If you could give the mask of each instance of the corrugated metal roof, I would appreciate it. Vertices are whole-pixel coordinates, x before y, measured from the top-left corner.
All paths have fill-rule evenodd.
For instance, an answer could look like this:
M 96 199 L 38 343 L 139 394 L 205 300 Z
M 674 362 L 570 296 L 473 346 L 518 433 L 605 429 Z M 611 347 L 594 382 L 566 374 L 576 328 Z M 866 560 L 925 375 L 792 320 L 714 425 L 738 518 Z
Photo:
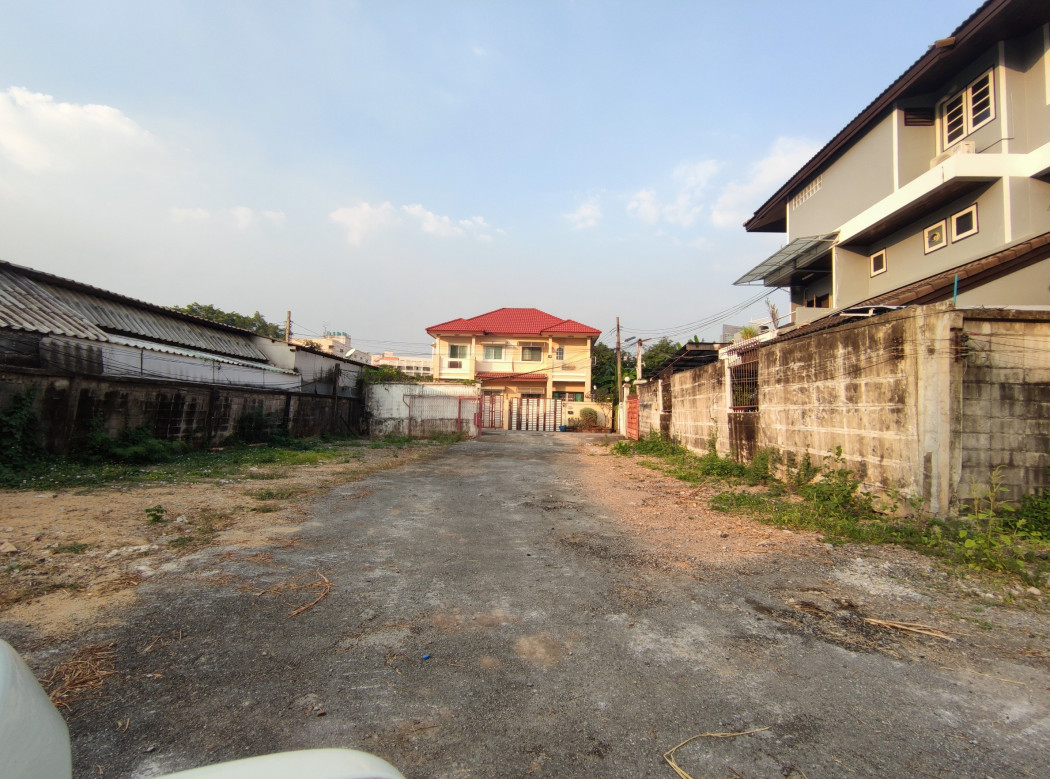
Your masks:
M 109 342 L 140 348 L 149 351 L 185 356 L 227 364 L 248 367 L 269 372 L 296 376 L 296 370 L 279 368 L 267 363 L 261 363 L 221 356 L 211 353 L 163 344 L 117 335 L 110 335 Z
M 203 322 L 199 324 L 174 315 L 169 316 L 151 306 L 138 307 L 131 303 L 113 299 L 82 289 L 73 289 L 67 286 L 37 280 L 38 285 L 65 305 L 102 329 L 127 335 L 255 361 L 267 362 L 267 358 L 252 342 L 250 333 L 241 334 L 211 327 Z
M 99 341 L 107 341 L 106 334 L 84 316 L 69 308 L 33 281 L 7 267 L 0 267 L 0 327 L 45 334 L 61 335 Z

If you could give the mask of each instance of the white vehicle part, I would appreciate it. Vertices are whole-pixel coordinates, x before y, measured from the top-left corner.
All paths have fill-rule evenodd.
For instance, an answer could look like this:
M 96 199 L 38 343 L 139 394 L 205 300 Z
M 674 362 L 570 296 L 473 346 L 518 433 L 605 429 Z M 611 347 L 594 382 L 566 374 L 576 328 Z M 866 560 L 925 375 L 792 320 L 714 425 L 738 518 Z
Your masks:
M 4 779 L 68 779 L 72 776 L 70 743 L 67 725 L 18 653 L 4 641 L 0 640 L 0 772 Z M 403 775 L 387 762 L 371 754 L 351 749 L 317 749 L 281 753 L 238 760 L 170 774 L 166 779 L 301 779 L 404 779 Z

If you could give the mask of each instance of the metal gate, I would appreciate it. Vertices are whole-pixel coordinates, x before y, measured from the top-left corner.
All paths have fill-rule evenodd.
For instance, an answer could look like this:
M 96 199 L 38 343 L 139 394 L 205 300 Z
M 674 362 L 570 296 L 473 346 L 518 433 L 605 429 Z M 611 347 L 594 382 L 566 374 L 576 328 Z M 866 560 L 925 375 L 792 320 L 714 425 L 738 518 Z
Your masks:
M 481 429 L 502 429 L 503 425 L 503 414 L 504 396 L 501 394 L 493 394 L 491 395 L 483 395 L 481 399 L 480 422 Z
M 636 441 L 640 439 L 639 422 L 639 399 L 638 395 L 632 395 L 627 398 L 626 421 L 626 428 L 625 433 L 627 437 Z
M 510 406 L 509 429 L 514 430 L 540 431 L 551 432 L 557 431 L 561 423 L 563 411 L 563 401 L 559 399 L 551 399 L 535 397 L 523 397 L 510 399 Z
M 415 437 L 424 437 L 438 433 L 459 433 L 472 437 L 477 435 L 480 412 L 479 398 L 474 396 L 411 395 L 404 398 L 409 408 L 408 423 L 408 435 Z

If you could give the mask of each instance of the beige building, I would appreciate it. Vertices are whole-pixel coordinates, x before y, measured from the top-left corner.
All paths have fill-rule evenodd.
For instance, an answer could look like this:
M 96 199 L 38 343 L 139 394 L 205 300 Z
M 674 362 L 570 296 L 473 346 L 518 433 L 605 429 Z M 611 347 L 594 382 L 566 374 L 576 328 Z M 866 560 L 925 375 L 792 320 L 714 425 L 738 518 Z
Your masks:
M 534 308 L 503 308 L 467 319 L 456 319 L 426 329 L 433 338 L 433 373 L 437 380 L 477 381 L 481 386 L 481 428 L 550 431 L 567 424 L 591 399 L 591 347 L 601 332 L 573 320 L 561 319 Z M 611 409 L 602 411 L 603 418 L 611 417 Z
M 839 311 L 956 300 L 959 306 L 1049 306 L 1050 298 L 1050 4 L 1028 0 L 988 0 L 947 38 L 938 41 L 852 120 L 757 210 L 745 226 L 748 231 L 786 233 L 787 244 L 735 283 L 790 289 L 792 324 L 801 325 Z
M 428 377 L 432 375 L 432 360 L 421 357 L 413 357 L 397 355 L 392 352 L 385 352 L 381 355 L 371 355 L 370 360 L 371 365 L 375 367 L 393 367 L 408 375 Z

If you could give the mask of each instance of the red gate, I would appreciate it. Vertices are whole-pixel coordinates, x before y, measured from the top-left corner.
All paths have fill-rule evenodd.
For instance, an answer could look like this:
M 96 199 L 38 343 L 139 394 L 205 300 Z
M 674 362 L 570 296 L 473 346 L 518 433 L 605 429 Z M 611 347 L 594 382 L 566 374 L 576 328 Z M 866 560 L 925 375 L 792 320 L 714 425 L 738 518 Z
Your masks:
M 503 412 L 504 396 L 501 394 L 486 394 L 481 397 L 481 422 L 480 427 L 483 429 L 502 429 L 503 425 Z
M 640 436 L 639 415 L 639 399 L 638 395 L 632 395 L 627 398 L 626 421 L 626 428 L 625 433 L 627 437 L 633 440 L 639 440 Z

